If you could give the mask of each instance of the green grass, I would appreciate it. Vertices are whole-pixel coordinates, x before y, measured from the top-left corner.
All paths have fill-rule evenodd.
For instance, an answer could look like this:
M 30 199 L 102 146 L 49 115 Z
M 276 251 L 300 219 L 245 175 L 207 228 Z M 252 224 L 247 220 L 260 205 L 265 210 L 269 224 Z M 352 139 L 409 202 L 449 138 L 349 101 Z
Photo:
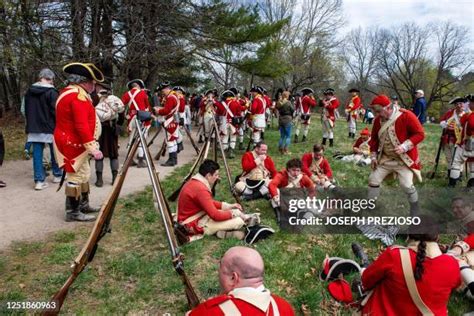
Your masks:
M 129 314 L 162 314 L 167 312 L 177 316 L 183 314 L 187 309 L 183 287 L 171 264 L 170 255 L 161 220 L 154 210 L 151 189 L 147 188 L 142 192 L 118 201 L 112 222 L 112 233 L 101 240 L 96 256 L 72 286 L 62 310 L 66 314 L 90 315 Z M 351 242 L 358 241 L 363 244 L 371 258 L 375 258 L 382 248 L 380 242 L 370 241 L 360 235 L 326 235 L 292 234 L 279 230 L 268 202 L 263 200 L 244 203 L 247 212 L 260 211 L 264 223 L 278 230 L 273 237 L 254 245 L 264 258 L 266 266 L 265 285 L 274 292 L 287 298 L 293 305 L 298 314 L 303 314 L 302 307 L 311 315 L 333 315 L 335 310 L 327 303 L 328 297 L 325 283 L 319 281 L 318 276 L 322 260 L 327 255 L 353 258 L 350 247 Z M 0 300 L 47 300 L 58 290 L 69 275 L 69 266 L 85 242 L 92 226 L 82 226 L 69 231 L 58 232 L 41 242 L 25 243 L 14 243 L 10 249 L 0 256 Z M 228 248 L 243 243 L 235 240 L 218 240 L 212 236 L 181 247 L 185 257 L 185 269 L 201 300 L 219 293 L 217 270 L 219 259 Z M 343 163 L 339 161 L 330 161 L 339 185 L 346 187 L 366 187 L 369 169 Z M 437 126 L 426 126 L 427 138 L 420 148 L 425 173 L 432 169 L 440 132 Z M 291 157 L 300 157 L 303 152 L 310 151 L 313 143 L 322 140 L 319 120 L 314 120 L 308 142 L 290 145 Z M 338 120 L 336 132 L 336 147 L 327 149 L 326 156 L 330 158 L 334 150 L 350 151 L 352 143 L 346 136 L 346 124 Z M 280 134 L 273 129 L 266 132 L 265 137 L 278 169 L 283 167 L 289 156 L 281 156 L 276 145 Z M 173 174 L 162 182 L 166 197 L 175 190 L 190 168 L 189 164 L 175 170 Z M 469 310 L 469 301 L 455 292 L 449 304 L 450 315 L 460 315 Z M 443 187 L 447 184 L 441 174 L 446 166 L 442 158 L 439 178 L 416 185 L 420 187 Z M 232 200 L 225 177 L 218 186 L 216 199 L 228 201 Z M 229 160 L 232 178 L 240 172 L 240 159 Z M 451 236 L 442 236 L 447 244 L 452 240 Z M 171 203 L 173 210 L 176 203 Z

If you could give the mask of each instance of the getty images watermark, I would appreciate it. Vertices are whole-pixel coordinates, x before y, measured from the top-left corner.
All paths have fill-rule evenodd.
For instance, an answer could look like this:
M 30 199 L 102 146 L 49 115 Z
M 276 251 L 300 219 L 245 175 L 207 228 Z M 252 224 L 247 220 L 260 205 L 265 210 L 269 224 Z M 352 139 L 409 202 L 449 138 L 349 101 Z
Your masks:
M 347 216 L 339 214 L 329 215 L 333 212 L 350 211 L 356 214 L 364 210 L 374 210 L 376 206 L 376 199 L 336 199 L 327 197 L 323 199 L 312 197 L 307 197 L 304 199 L 290 199 L 288 205 L 288 212 L 290 213 L 288 217 L 288 223 L 293 226 L 343 226 L 376 225 L 390 226 L 395 225 L 399 226 L 412 225 L 421 225 L 421 218 L 418 216 L 360 216 L 360 214 L 356 216 Z M 303 211 L 305 212 L 300 216 L 297 215 Z

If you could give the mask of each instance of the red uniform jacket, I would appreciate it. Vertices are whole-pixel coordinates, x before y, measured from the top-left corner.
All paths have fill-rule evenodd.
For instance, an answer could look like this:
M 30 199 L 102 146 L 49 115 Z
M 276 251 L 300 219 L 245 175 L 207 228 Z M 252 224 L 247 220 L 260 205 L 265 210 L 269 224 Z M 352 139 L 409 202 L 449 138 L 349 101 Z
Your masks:
M 271 98 L 267 95 L 263 95 L 263 96 L 265 103 L 265 109 L 271 108 L 272 106 L 272 102 Z
M 96 114 L 90 96 L 83 88 L 76 85 L 70 85 L 61 91 L 57 101 L 56 112 L 56 124 L 54 132 L 54 140 L 57 150 L 58 156 L 57 158 L 59 167 L 70 173 L 78 171 L 77 169 L 87 157 L 86 149 L 83 145 L 93 142 L 100 135 L 94 135 L 96 124 Z
M 157 113 L 160 115 L 165 116 L 165 120 L 170 118 L 174 116 L 173 115 L 179 111 L 180 103 L 180 101 L 177 95 L 173 92 L 172 92 L 167 95 L 165 100 L 165 104 L 163 108 L 159 109 Z
M 462 137 L 462 142 L 464 142 L 466 135 L 467 137 L 472 136 L 474 136 L 474 112 L 470 112 L 472 113 L 468 113 L 462 116 L 461 121 L 462 128 L 463 128 L 462 133 L 463 139 Z
M 399 109 L 403 114 L 395 121 L 394 125 L 396 136 L 400 144 L 401 144 L 407 140 L 409 140 L 413 143 L 414 147 L 405 154 L 399 156 L 410 169 L 420 170 L 421 166 L 418 153 L 417 146 L 424 138 L 424 130 L 417 117 L 411 111 L 404 109 Z M 371 134 L 371 139 L 369 143 L 371 152 L 379 153 L 379 147 L 380 143 L 378 134 L 381 127 L 381 119 L 379 115 L 375 119 L 373 128 Z
M 352 115 L 353 118 L 357 118 L 357 115 L 356 110 L 357 110 L 362 106 L 360 97 L 358 96 L 354 96 L 351 100 L 346 107 L 346 109 L 348 112 L 348 114 Z M 350 106 L 352 103 L 352 107 Z
M 250 151 L 248 152 L 247 152 L 243 155 L 241 160 L 242 164 L 242 168 L 245 174 L 249 173 L 250 172 L 255 168 L 257 167 L 254 157 L 251 151 Z M 274 162 L 268 154 L 264 162 L 265 169 L 266 168 L 270 173 L 270 178 L 273 178 L 277 173 Z
M 215 221 L 224 221 L 232 218 L 232 212 L 228 210 L 221 210 L 222 206 L 222 202 L 216 201 L 213 198 L 210 189 L 201 181 L 195 178 L 200 175 L 199 174 L 195 176 L 183 186 L 178 198 L 178 222 L 182 222 L 189 217 L 194 215 L 203 210 L 209 217 Z M 186 225 L 195 234 L 203 233 L 202 229 L 197 226 L 197 222 L 199 221 L 200 217 Z
M 223 310 L 218 306 L 226 301 L 231 300 L 243 316 L 251 316 L 266 315 L 270 316 L 275 315 L 272 305 L 270 303 L 268 313 L 262 310 L 248 302 L 241 299 L 235 298 L 233 296 L 225 294 L 210 299 L 202 303 L 195 308 L 190 312 L 189 316 L 224 316 Z M 272 294 L 273 299 L 274 299 L 277 306 L 279 315 L 284 316 L 291 316 L 295 315 L 292 307 L 287 301 L 280 297 Z
M 203 98 L 202 98 L 200 103 L 199 106 L 200 110 L 200 114 L 203 115 L 206 110 L 207 102 L 207 98 L 205 97 Z M 215 99 L 213 99 L 214 109 L 215 111 L 218 108 L 219 104 L 219 102 Z
M 458 141 L 461 142 L 461 139 L 457 140 L 456 137 L 454 125 L 457 122 L 451 122 L 447 127 L 443 136 L 442 140 L 443 144 L 450 144 L 448 143 L 456 144 Z M 455 109 L 449 109 L 440 119 L 440 121 L 448 121 L 454 115 Z M 462 115 L 459 119 L 460 124 L 462 121 Z M 461 128 L 462 130 L 462 125 Z
M 185 96 L 181 95 L 178 96 L 180 104 L 178 109 L 179 113 L 184 113 L 185 111 L 186 101 Z
M 382 315 L 387 316 L 410 315 L 421 315 L 411 298 L 406 284 L 402 268 L 400 256 L 400 249 L 396 248 L 387 248 L 362 274 L 362 284 L 366 290 L 374 289 L 374 292 L 363 309 L 363 315 Z M 458 287 L 461 283 L 459 265 L 456 260 L 451 256 L 443 254 L 434 258 L 426 257 L 423 264 L 424 268 L 424 272 L 421 279 L 416 281 L 416 284 L 421 297 L 424 302 L 436 316 L 443 315 L 447 315 L 447 305 L 451 291 Z M 409 249 L 413 270 L 416 262 L 416 252 Z
M 230 112 L 232 113 L 233 117 L 240 117 L 242 114 L 242 107 L 240 103 L 234 98 L 229 98 L 225 101 L 223 102 L 219 102 L 217 105 L 217 109 L 216 113 L 221 116 L 226 116 L 226 118 L 227 122 L 231 123 L 232 122 L 232 118 L 230 114 L 226 109 L 224 105 L 224 102 L 227 106 Z
M 327 113 L 326 115 L 331 121 L 335 122 L 336 117 L 335 116 L 335 111 L 339 106 L 340 104 L 338 99 L 334 97 L 333 97 L 327 101 L 324 102 L 329 105 L 325 106 L 324 105 L 325 103 L 323 102 L 321 103 L 324 107 L 325 108 Z
M 150 111 L 150 105 L 149 101 L 148 96 L 145 90 L 142 90 L 137 88 L 133 88 L 123 94 L 122 99 L 122 103 L 129 108 L 129 113 L 128 111 L 129 119 L 128 117 L 129 123 L 136 114 L 138 110 L 143 111 Z M 145 125 L 150 125 L 151 121 L 145 123 Z M 133 102 L 131 96 L 135 95 Z
M 302 113 L 305 114 L 309 114 L 311 111 L 311 107 L 312 107 L 316 106 L 316 102 L 315 98 L 308 95 L 301 97 L 301 101 Z
M 470 234 L 464 239 L 464 243 L 465 242 L 469 245 L 470 249 L 470 250 L 474 250 L 474 234 Z
M 281 170 L 283 171 L 277 173 L 270 183 L 269 186 L 269 191 L 272 197 L 278 195 L 278 188 L 283 188 L 287 186 L 289 182 L 288 183 L 289 178 L 286 169 Z M 309 194 L 310 195 L 314 195 L 315 193 L 315 186 L 313 182 L 307 175 L 303 173 L 299 184 L 301 188 L 308 188 Z
M 359 148 L 360 150 L 360 146 L 365 142 L 363 138 L 361 137 L 359 137 L 356 141 L 353 146 L 353 148 Z M 370 143 L 370 137 L 367 141 L 367 143 Z
M 265 109 L 266 103 L 262 96 L 261 95 L 257 95 L 253 100 L 251 106 L 250 111 L 252 114 L 253 115 L 260 114 L 264 114 L 265 113 Z
M 302 158 L 302 165 L 303 163 L 302 172 L 304 172 L 310 178 L 313 174 L 310 169 L 314 158 L 313 153 L 305 153 Z M 330 166 L 328 161 L 323 156 L 323 158 L 320 163 L 319 166 L 322 172 L 330 179 L 332 179 L 332 170 Z

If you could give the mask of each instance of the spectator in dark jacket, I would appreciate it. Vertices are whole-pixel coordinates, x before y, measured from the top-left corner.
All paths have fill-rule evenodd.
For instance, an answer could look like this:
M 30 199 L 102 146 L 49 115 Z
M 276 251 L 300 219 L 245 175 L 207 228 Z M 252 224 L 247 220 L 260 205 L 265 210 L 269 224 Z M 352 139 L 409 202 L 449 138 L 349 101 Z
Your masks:
M 423 124 L 426 122 L 426 101 L 425 99 L 423 90 L 418 90 L 415 92 L 415 96 L 416 100 L 413 109 L 414 114 L 416 115 L 420 123 Z
M 53 144 L 53 134 L 55 127 L 55 106 L 58 96 L 58 92 L 53 85 L 54 77 L 54 73 L 49 69 L 45 68 L 40 71 L 39 76 L 39 81 L 33 84 L 26 93 L 24 99 L 25 104 L 26 132 L 28 135 L 28 142 L 33 143 L 33 165 L 35 186 L 35 190 L 41 190 L 49 186 L 45 181 L 46 176 L 43 164 L 43 152 L 45 144 L 48 144 L 50 149 L 51 165 L 54 177 L 53 183 L 59 183 L 62 173 L 58 166 L 54 155 Z

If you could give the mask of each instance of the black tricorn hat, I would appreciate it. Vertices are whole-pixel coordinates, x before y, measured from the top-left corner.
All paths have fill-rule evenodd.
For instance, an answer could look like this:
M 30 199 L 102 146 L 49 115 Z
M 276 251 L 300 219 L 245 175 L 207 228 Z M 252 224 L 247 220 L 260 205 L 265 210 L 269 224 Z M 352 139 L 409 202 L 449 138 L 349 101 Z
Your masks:
M 310 88 L 306 87 L 307 88 L 303 88 L 301 91 L 301 92 L 303 96 L 306 95 L 313 93 L 314 95 L 314 90 Z
M 334 94 L 335 90 L 331 88 L 328 88 L 324 90 L 323 93 L 325 95 L 330 94 Z
M 146 88 L 145 87 L 145 85 L 143 81 L 144 80 L 138 79 L 134 79 L 130 81 L 127 84 L 128 89 L 131 89 L 132 88 L 132 84 L 137 83 L 140 87 L 142 89 Z
M 244 239 L 247 244 L 251 245 L 259 241 L 267 238 L 276 232 L 271 228 L 271 227 L 263 225 L 254 225 L 254 226 L 246 228 L 247 232 L 247 233 Z
M 87 78 L 91 80 L 95 80 L 97 82 L 103 82 L 104 80 L 104 76 L 102 72 L 92 63 L 87 63 L 73 62 L 68 64 L 63 67 L 63 71 L 69 74 L 74 74 L 82 76 Z
M 465 99 L 470 102 L 474 102 L 474 94 L 469 94 L 463 97 L 465 98 Z
M 398 100 L 398 96 L 397 95 L 393 95 L 389 98 L 392 100 Z
M 204 95 L 206 96 L 210 94 L 212 94 L 216 95 L 216 93 L 215 89 L 210 89 L 206 91 Z
M 352 88 L 347 92 L 352 93 L 353 92 L 360 93 L 360 90 L 359 90 L 355 88 Z
M 460 102 L 463 103 L 467 102 L 467 98 L 460 97 L 456 97 L 454 98 L 451 100 L 450 100 L 449 104 L 455 104 Z
M 233 93 L 231 90 L 224 90 L 226 91 L 222 92 L 221 97 L 221 99 L 225 100 L 226 99 L 230 97 L 235 97 L 234 91 Z
M 264 92 L 262 87 L 260 86 L 253 86 L 250 90 L 250 92 L 256 92 L 260 94 L 263 94 Z
M 236 87 L 233 87 L 228 90 L 231 91 L 235 94 L 233 95 L 237 95 L 239 92 L 239 91 Z
M 171 89 L 175 91 L 181 91 L 184 95 L 185 91 L 184 88 L 180 86 L 176 86 Z
M 340 274 L 346 275 L 355 272 L 360 272 L 361 268 L 359 264 L 354 261 L 349 259 L 345 259 L 337 257 L 328 257 L 327 255 L 323 262 L 323 268 L 320 272 L 319 276 L 320 280 L 325 281 L 336 279 L 338 278 Z
M 170 89 L 171 87 L 171 83 L 169 81 L 165 81 L 165 82 L 160 83 L 157 88 L 157 89 L 161 91 L 162 90 L 165 88 L 169 87 Z

